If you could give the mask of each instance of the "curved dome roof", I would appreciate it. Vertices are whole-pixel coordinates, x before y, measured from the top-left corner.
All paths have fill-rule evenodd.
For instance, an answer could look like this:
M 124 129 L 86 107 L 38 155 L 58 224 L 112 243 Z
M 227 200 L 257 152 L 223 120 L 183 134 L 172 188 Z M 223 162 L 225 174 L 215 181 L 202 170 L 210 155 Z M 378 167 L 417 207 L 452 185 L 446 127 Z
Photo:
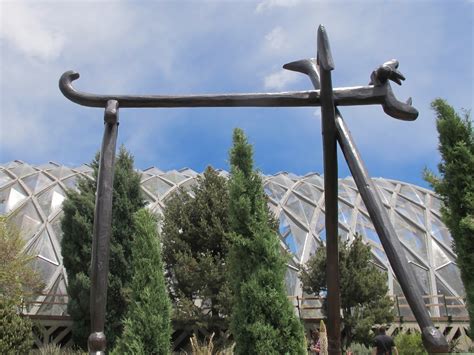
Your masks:
M 52 296 L 44 296 L 49 301 L 61 301 L 52 294 L 65 294 L 67 277 L 63 267 L 60 246 L 61 235 L 60 220 L 62 216 L 61 206 L 68 188 L 75 189 L 78 176 L 92 177 L 92 169 L 87 165 L 71 168 L 53 163 L 36 166 L 32 166 L 19 161 L 15 161 L 0 166 L 0 214 L 7 215 L 19 228 L 26 243 L 26 250 L 37 255 L 33 265 L 42 275 L 47 285 L 46 292 Z M 447 296 L 464 296 L 464 291 L 452 246 L 452 239 L 440 216 L 441 202 L 432 191 L 411 184 L 380 178 L 373 178 L 375 183 L 403 246 L 410 264 L 417 276 L 424 294 L 443 294 Z M 292 258 L 289 263 L 286 278 L 287 288 L 290 295 L 303 295 L 298 278 L 298 270 L 320 246 L 325 244 L 323 179 L 316 173 L 299 176 L 284 172 L 264 177 L 264 189 L 268 196 L 270 206 L 280 221 L 280 234 L 282 246 L 291 252 Z M 402 294 L 360 195 L 352 178 L 339 179 L 339 231 L 342 238 L 352 241 L 355 233 L 361 234 L 366 242 L 371 245 L 374 263 L 387 272 L 390 293 L 396 295 Z M 142 171 L 141 185 L 149 208 L 160 214 L 168 196 L 180 186 L 189 189 L 196 181 L 197 172 L 187 168 L 165 172 L 153 167 Z M 29 313 L 61 315 L 66 312 L 65 307 L 53 303 L 30 308 Z M 457 312 L 466 312 L 461 308 L 456 308 Z M 220 172 L 224 175 L 229 175 L 224 171 Z

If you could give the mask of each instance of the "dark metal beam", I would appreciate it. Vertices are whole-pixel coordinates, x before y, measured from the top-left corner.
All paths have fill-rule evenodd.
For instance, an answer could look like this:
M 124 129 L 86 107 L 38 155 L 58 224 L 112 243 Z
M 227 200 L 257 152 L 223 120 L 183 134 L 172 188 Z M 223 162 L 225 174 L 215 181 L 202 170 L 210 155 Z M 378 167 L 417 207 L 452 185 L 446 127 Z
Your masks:
M 320 69 L 321 99 L 322 129 L 323 140 L 324 172 L 325 218 L 327 261 L 326 275 L 327 289 L 327 317 L 328 349 L 329 354 L 334 355 L 341 354 L 340 286 L 338 254 L 338 177 L 336 131 L 335 122 L 335 109 L 333 95 L 331 72 L 334 68 L 334 65 L 325 28 L 321 25 L 318 30 L 318 38 L 317 42 L 318 50 L 318 60 Z
M 116 145 L 118 130 L 118 102 L 110 99 L 107 103 L 104 115 L 104 132 L 100 156 L 94 219 L 91 270 L 91 286 L 90 299 L 91 321 L 91 333 L 88 339 L 89 354 L 105 354 L 106 344 L 106 337 L 104 331 L 107 294 L 107 288 L 109 264 L 109 256 L 112 214 L 113 183 Z

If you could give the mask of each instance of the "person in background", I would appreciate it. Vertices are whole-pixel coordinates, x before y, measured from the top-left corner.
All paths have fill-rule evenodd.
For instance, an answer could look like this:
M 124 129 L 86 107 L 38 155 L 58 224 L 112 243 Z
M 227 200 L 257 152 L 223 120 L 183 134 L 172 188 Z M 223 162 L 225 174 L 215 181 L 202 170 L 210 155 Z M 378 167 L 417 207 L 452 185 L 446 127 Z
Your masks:
M 310 333 L 309 352 L 310 355 L 319 355 L 320 353 L 320 346 L 319 331 L 316 329 L 312 330 L 311 328 Z
M 393 340 L 390 336 L 386 335 L 386 330 L 384 326 L 379 326 L 379 334 L 374 338 L 374 342 L 373 346 L 372 355 L 398 355 L 398 351 Z

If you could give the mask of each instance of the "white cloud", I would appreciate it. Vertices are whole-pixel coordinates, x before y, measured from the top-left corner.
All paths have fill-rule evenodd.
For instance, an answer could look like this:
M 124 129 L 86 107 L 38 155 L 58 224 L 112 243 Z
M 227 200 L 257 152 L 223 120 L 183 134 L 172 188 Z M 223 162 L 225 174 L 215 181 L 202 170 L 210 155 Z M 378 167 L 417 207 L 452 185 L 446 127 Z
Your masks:
M 284 88 L 290 84 L 295 82 L 298 80 L 298 76 L 291 72 L 286 70 L 280 70 L 268 75 L 264 79 L 264 85 L 265 89 L 269 89 L 280 90 Z
M 47 61 L 57 58 L 60 54 L 64 46 L 64 38 L 58 29 L 52 28 L 48 23 L 47 19 L 41 11 L 36 11 L 29 5 L 25 3 L 13 3 L 7 3 L 2 5 L 2 20 L 3 24 L 0 28 L 0 37 L 27 56 Z
M 286 46 L 287 38 L 286 32 L 281 28 L 283 27 L 275 27 L 274 29 L 265 36 L 267 48 L 268 47 L 271 49 L 278 50 L 285 46 Z
M 255 10 L 258 13 L 263 12 L 269 9 L 276 7 L 291 7 L 296 6 L 299 2 L 300 4 L 300 0 L 262 0 L 257 6 Z

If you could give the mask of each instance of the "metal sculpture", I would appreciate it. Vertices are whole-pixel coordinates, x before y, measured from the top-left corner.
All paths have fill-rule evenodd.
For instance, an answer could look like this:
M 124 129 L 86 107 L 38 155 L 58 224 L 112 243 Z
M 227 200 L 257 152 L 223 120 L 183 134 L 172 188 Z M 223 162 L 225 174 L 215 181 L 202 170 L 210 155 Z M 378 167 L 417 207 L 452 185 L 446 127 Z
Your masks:
M 76 91 L 71 82 L 79 78 L 79 74 L 72 71 L 65 72 L 60 78 L 59 85 L 61 92 L 71 101 L 84 106 L 105 108 L 105 127 L 101 151 L 95 212 L 92 257 L 91 294 L 91 332 L 88 343 L 90 354 L 105 354 L 106 338 L 104 332 L 110 235 L 111 229 L 112 192 L 115 148 L 118 130 L 118 108 L 147 107 L 151 108 L 172 107 L 286 107 L 321 106 L 323 139 L 327 253 L 328 295 L 328 337 L 330 354 L 341 354 L 340 329 L 340 308 L 338 258 L 338 220 L 337 141 L 340 146 L 390 262 L 415 317 L 420 326 L 425 347 L 431 353 L 448 352 L 448 345 L 442 334 L 435 328 L 425 307 L 414 273 L 408 266 L 407 260 L 396 233 L 347 127 L 337 107 L 344 106 L 380 104 L 387 115 L 395 118 L 408 121 L 417 119 L 418 112 L 411 104 L 411 98 L 405 103 L 396 99 L 390 85 L 390 80 L 399 84 L 405 79 L 398 69 L 398 62 L 394 60 L 387 62 L 372 72 L 370 84 L 365 86 L 340 88 L 332 88 L 331 71 L 335 68 L 325 27 L 320 26 L 318 30 L 317 59 L 302 60 L 284 65 L 285 69 L 301 72 L 309 76 L 315 90 L 271 93 L 170 96 L 152 95 L 141 96 L 119 95 L 97 95 Z

